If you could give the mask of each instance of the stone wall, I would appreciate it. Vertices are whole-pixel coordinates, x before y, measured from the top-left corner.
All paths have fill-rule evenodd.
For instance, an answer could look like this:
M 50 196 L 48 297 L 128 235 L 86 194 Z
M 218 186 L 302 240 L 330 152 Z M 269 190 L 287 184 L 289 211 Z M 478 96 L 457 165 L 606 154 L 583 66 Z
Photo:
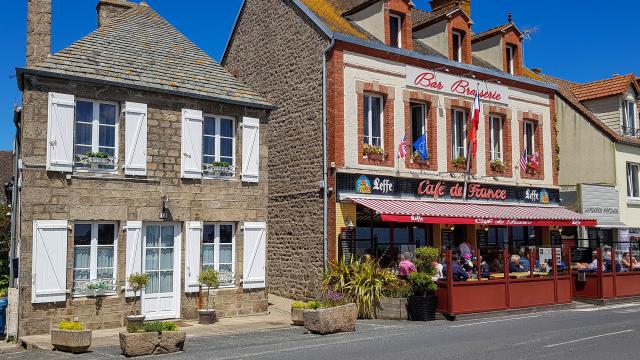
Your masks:
M 51 49 L 51 0 L 28 0 L 27 23 L 27 37 L 26 60 L 27 67 L 28 66 L 45 60 L 50 53 Z
M 322 258 L 323 229 L 322 194 L 319 184 L 322 178 L 322 56 L 329 43 L 290 0 L 247 0 L 222 64 L 233 74 L 269 99 L 278 108 L 270 116 L 270 135 L 268 139 L 271 153 L 269 160 L 270 177 L 269 182 L 269 239 L 267 269 L 269 291 L 278 295 L 294 298 L 311 297 L 318 288 L 320 275 L 323 267 Z
M 22 130 L 21 135 L 23 160 L 19 246 L 20 252 L 20 321 L 19 336 L 48 332 L 50 327 L 65 319 L 76 319 L 93 329 L 122 326 L 125 316 L 131 312 L 130 299 L 125 299 L 121 292 L 97 302 L 96 299 L 67 297 L 66 303 L 31 304 L 32 226 L 34 220 L 69 220 L 71 226 L 75 220 L 90 220 L 114 221 L 118 224 L 117 283 L 120 290 L 124 284 L 125 274 L 126 235 L 122 228 L 126 221 L 160 221 L 161 192 L 169 197 L 172 221 L 183 226 L 185 221 L 232 222 L 236 223 L 235 270 L 235 289 L 220 289 L 214 300 L 219 308 L 219 316 L 237 316 L 266 311 L 267 302 L 265 290 L 244 290 L 240 287 L 243 259 L 243 240 L 242 223 L 246 221 L 266 221 L 268 180 L 267 167 L 267 139 L 269 132 L 264 111 L 236 106 L 162 94 L 46 78 L 26 77 L 23 95 Z M 148 176 L 134 179 L 124 176 L 122 168 L 124 156 L 124 116 L 120 114 L 118 174 L 74 173 L 69 180 L 66 174 L 45 171 L 48 95 L 50 91 L 72 94 L 79 98 L 118 102 L 120 110 L 126 100 L 148 104 Z M 180 178 L 181 124 L 181 112 L 182 108 L 199 109 L 205 113 L 233 116 L 236 120 L 236 164 L 242 163 L 242 130 L 240 124 L 243 115 L 260 117 L 260 182 L 256 184 L 242 183 L 238 173 L 234 180 L 186 180 Z M 196 319 L 197 296 L 182 294 L 181 313 L 183 318 Z M 72 288 L 73 238 L 71 230 L 68 239 L 67 266 L 67 289 Z M 182 261 L 180 277 L 184 281 L 184 255 Z

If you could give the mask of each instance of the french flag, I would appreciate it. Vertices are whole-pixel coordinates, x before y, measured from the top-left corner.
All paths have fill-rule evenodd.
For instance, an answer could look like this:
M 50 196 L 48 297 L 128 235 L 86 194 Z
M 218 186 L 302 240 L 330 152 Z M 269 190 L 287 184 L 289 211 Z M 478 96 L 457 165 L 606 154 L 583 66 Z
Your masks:
M 472 147 L 472 157 L 475 157 L 477 152 L 477 133 L 479 125 L 480 115 L 480 104 L 479 89 L 477 89 L 474 103 L 472 111 L 472 126 L 470 134 L 470 140 Z

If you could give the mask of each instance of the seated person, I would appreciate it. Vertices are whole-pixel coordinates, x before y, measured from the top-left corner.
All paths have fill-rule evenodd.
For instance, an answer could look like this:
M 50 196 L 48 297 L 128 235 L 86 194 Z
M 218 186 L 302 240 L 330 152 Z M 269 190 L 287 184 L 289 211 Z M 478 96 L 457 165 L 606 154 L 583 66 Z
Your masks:
M 454 256 L 452 260 L 452 273 L 453 281 L 466 281 L 469 277 L 467 273 L 459 262 L 460 260 L 458 256 Z M 447 265 L 443 266 L 443 274 L 446 279 L 447 274 L 447 270 L 446 266 Z
M 431 264 L 432 268 L 435 269 L 436 273 L 433 277 L 433 281 L 436 281 L 444 278 L 443 271 L 443 265 L 438 262 L 434 260 Z
M 513 254 L 511 257 L 509 267 L 509 272 L 515 273 L 520 272 L 524 272 L 526 271 L 522 265 L 521 262 L 521 257 L 517 254 Z
M 620 263 L 621 263 L 624 272 L 625 271 L 631 271 L 636 268 L 637 262 L 634 257 L 633 258 L 629 252 L 624 252 Z
M 519 252 L 520 262 L 525 272 L 530 270 L 530 262 L 528 259 L 528 254 L 530 253 L 526 252 L 526 251 L 524 247 L 521 247 Z
M 410 253 L 407 253 L 400 255 L 401 259 L 398 265 L 398 277 L 405 279 L 412 273 L 417 271 L 415 264 L 411 261 L 411 255 Z
M 603 271 L 607 272 L 611 272 L 613 271 L 613 267 L 612 254 L 611 250 L 606 250 L 603 254 L 604 269 Z M 615 262 L 616 272 L 620 272 L 622 271 L 622 267 L 620 263 L 619 262 Z
M 598 270 L 598 262 L 597 253 L 595 252 L 594 251 L 592 255 L 593 259 L 592 262 L 588 264 L 587 269 L 585 269 L 589 272 L 597 272 Z M 606 270 L 606 266 L 603 261 L 603 264 L 601 265 L 601 269 L 604 273 Z

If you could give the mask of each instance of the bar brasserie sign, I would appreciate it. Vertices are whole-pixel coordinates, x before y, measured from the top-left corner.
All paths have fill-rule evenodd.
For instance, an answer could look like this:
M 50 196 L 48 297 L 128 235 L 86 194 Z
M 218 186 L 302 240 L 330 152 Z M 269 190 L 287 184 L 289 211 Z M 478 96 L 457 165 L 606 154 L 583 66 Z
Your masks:
M 452 75 L 427 69 L 419 68 L 411 66 L 406 66 L 406 85 L 412 87 L 417 87 L 422 89 L 435 91 L 460 96 L 474 98 L 478 89 L 481 101 L 497 102 L 500 103 L 507 103 L 509 96 L 509 89 L 505 86 L 493 83 L 489 83 L 469 78 Z

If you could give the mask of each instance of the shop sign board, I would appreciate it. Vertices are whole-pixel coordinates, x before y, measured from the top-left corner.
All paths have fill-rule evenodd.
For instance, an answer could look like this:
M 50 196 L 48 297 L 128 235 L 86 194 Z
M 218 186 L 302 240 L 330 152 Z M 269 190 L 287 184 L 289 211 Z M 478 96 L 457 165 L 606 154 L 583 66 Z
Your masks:
M 493 102 L 507 104 L 509 97 L 509 89 L 505 86 L 465 77 L 457 76 L 428 69 L 420 68 L 412 66 L 406 66 L 406 85 L 410 87 L 415 87 L 447 94 L 472 98 L 475 98 L 477 91 L 481 101 Z
M 619 194 L 617 189 L 613 186 L 582 184 L 580 184 L 580 194 L 581 214 L 597 219 L 599 223 L 605 224 L 610 223 L 615 224 L 620 222 L 619 207 Z

